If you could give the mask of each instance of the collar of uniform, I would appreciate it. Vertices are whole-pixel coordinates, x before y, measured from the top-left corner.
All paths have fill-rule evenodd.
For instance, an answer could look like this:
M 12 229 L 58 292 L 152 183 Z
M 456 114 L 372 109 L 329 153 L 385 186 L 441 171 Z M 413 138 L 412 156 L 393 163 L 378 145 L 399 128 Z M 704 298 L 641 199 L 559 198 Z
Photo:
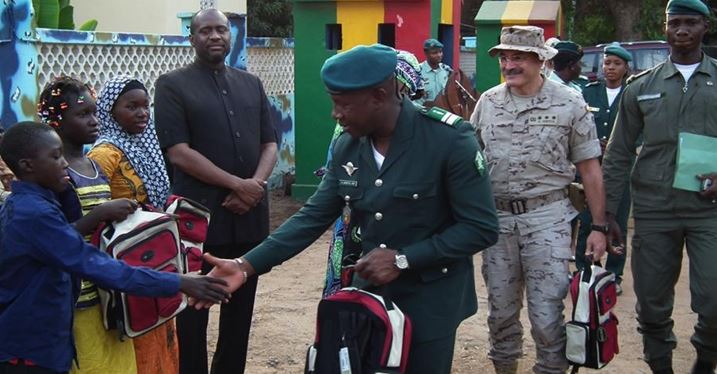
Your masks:
M 38 195 L 52 203 L 52 204 L 59 205 L 59 202 L 56 200 L 55 195 L 52 191 L 41 186 L 35 183 L 18 180 L 12 182 L 11 189 L 12 193 L 17 195 L 24 194 Z
M 200 70 L 216 74 L 222 74 L 227 71 L 226 70 L 226 64 L 222 64 L 219 68 L 214 68 L 207 65 L 203 63 L 197 59 L 193 62 L 193 65 L 197 67 Z
M 693 75 L 698 73 L 705 74 L 709 76 L 713 76 L 717 75 L 714 64 L 710 63 L 711 58 L 703 53 L 702 59 L 699 66 L 698 66 Z M 679 72 L 670 58 L 668 58 L 663 69 L 662 74 L 662 79 L 668 79 L 680 73 Z
M 552 106 L 552 94 L 554 86 L 561 85 L 563 84 L 551 80 L 541 73 L 541 77 L 543 78 L 543 84 L 533 100 L 533 104 L 530 108 L 547 109 Z M 513 101 L 510 90 L 504 82 L 504 89 L 502 90 L 502 94 L 497 94 L 488 97 L 498 108 L 502 108 L 506 106 L 506 104 Z
M 391 136 L 391 144 L 411 139 L 414 134 L 414 127 L 413 123 L 418 113 L 418 111 L 413 103 L 408 98 L 404 97 L 401 106 L 401 110 L 393 133 Z M 369 144 L 368 135 L 361 138 L 361 143 Z

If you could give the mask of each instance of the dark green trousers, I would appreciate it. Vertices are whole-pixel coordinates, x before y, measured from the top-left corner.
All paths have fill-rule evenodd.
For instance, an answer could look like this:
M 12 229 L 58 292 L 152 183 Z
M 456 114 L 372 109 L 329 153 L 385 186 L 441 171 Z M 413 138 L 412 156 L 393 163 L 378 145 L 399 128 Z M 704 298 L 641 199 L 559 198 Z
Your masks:
M 591 231 L 592 218 L 589 209 L 586 208 L 578 217 L 580 224 L 576 246 L 575 257 L 577 270 L 583 270 L 589 264 L 585 258 L 586 245 L 587 239 Z M 622 241 L 626 244 L 627 236 L 627 226 L 630 210 L 631 201 L 630 196 L 630 189 L 626 188 L 616 214 L 616 220 L 622 232 Z M 620 283 L 626 260 L 626 249 L 621 255 L 607 254 L 607 260 L 605 264 L 605 269 L 615 274 L 618 278 Z
M 674 287 L 677 282 L 681 269 L 684 247 L 689 258 L 689 278 L 692 310 L 699 315 L 691 341 L 697 352 L 697 358 L 713 362 L 717 361 L 717 270 L 717 219 L 696 219 L 675 217 L 675 219 L 663 220 L 636 219 L 632 247 L 631 267 L 634 279 L 634 287 L 637 300 L 636 312 L 640 331 L 643 337 L 645 359 L 654 370 L 668 367 L 671 363 L 672 351 L 676 346 L 676 338 L 672 330 L 674 323 L 671 317 L 674 303 Z
M 454 331 L 448 336 L 425 342 L 412 342 L 408 363 L 407 374 L 450 374 L 451 372 L 454 350 L 456 331 Z

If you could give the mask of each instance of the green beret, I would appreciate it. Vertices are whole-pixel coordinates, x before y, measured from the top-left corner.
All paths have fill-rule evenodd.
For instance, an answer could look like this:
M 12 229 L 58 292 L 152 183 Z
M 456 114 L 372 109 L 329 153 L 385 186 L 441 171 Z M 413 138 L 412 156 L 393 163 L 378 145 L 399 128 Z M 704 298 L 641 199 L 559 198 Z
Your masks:
M 707 17 L 709 16 L 709 9 L 706 4 L 699 0 L 671 0 L 667 3 L 666 10 L 666 14 L 681 15 L 701 15 Z
M 388 79 L 395 71 L 397 64 L 397 52 L 392 48 L 378 43 L 370 46 L 360 45 L 354 47 L 347 51 L 334 55 L 325 61 L 321 69 L 321 78 L 329 91 L 336 92 L 354 91 L 374 87 Z
M 583 53 L 582 49 L 580 45 L 571 41 L 561 41 L 552 46 L 558 51 L 559 54 L 564 54 L 571 55 L 577 57 L 582 57 Z
M 431 38 L 424 41 L 424 50 L 426 50 L 436 48 L 444 48 L 444 46 L 440 41 Z
M 614 42 L 604 47 L 604 55 L 613 55 L 618 57 L 622 59 L 627 62 L 632 61 L 632 57 L 631 53 L 624 48 L 617 42 Z

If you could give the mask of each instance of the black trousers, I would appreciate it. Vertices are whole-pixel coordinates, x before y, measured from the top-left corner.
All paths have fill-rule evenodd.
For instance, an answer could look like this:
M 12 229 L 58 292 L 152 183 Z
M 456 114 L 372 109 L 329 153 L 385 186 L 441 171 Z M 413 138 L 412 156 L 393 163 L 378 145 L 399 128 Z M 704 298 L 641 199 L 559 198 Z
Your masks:
M 211 374 L 239 374 L 244 373 L 256 289 L 258 277 L 253 275 L 240 289 L 233 293 L 229 303 L 221 305 L 218 338 L 216 349 L 211 366 Z M 207 343 L 207 330 L 209 311 L 205 309 L 198 311 L 193 308 L 188 308 L 179 314 L 176 320 L 179 350 L 180 374 L 208 374 Z M 206 251 L 217 257 L 224 258 L 236 258 L 246 253 L 259 243 L 240 243 L 242 244 L 205 247 Z M 205 263 L 202 270 L 206 274 L 211 270 L 211 266 Z
M 7 362 L 2 362 L 0 365 L 0 374 L 64 374 L 68 372 L 57 372 L 53 370 L 48 369 L 35 366 L 27 366 L 21 363 L 16 365 L 13 365 Z

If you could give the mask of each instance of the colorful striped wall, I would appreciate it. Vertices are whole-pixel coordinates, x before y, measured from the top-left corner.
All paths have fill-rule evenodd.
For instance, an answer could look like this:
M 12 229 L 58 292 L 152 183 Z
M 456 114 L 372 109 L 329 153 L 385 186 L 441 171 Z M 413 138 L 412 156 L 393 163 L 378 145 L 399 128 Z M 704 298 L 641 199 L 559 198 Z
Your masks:
M 497 60 L 488 56 L 488 50 L 498 44 L 501 28 L 505 26 L 520 25 L 530 25 L 542 27 L 545 31 L 545 39 L 558 35 L 563 35 L 563 18 L 560 1 L 556 0 L 531 1 L 523 0 L 511 0 L 507 1 L 484 1 L 475 18 L 477 42 L 476 49 L 476 89 L 482 92 L 500 83 L 501 77 Z
M 320 180 L 312 173 L 325 163 L 327 148 L 335 122 L 331 117 L 331 102 L 319 77 L 320 69 L 326 58 L 360 44 L 373 44 L 379 42 L 379 24 L 393 24 L 395 32 L 395 47 L 415 53 L 419 60 L 424 60 L 423 43 L 427 38 L 439 38 L 444 44 L 444 61 L 456 67 L 459 61 L 459 33 L 461 0 L 294 0 L 295 49 L 296 161 L 296 180 L 291 194 L 300 199 L 308 198 L 314 191 Z M 334 50 L 327 49 L 326 24 L 341 24 L 342 48 Z

